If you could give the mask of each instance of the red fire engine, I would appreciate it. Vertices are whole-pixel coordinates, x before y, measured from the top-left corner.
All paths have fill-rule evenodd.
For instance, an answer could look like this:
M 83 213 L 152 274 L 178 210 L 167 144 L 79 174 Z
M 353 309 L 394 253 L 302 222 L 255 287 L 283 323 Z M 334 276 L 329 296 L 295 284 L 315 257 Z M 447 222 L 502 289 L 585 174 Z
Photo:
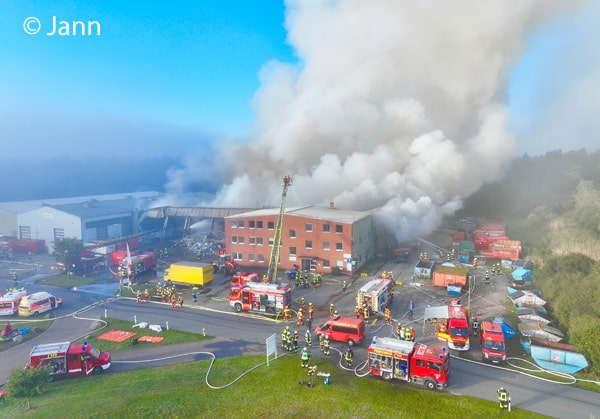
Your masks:
M 124 279 L 132 279 L 155 268 L 157 262 L 154 253 L 149 252 L 127 257 L 120 262 L 118 268 L 119 276 Z
M 398 379 L 424 386 L 431 390 L 438 389 L 443 389 L 447 386 L 449 377 L 449 357 L 446 350 L 422 344 L 383 337 L 374 337 L 368 349 L 368 365 L 369 373 L 376 376 L 381 376 L 384 380 Z
M 358 292 L 357 299 L 357 303 L 362 307 L 366 304 L 374 312 L 384 313 L 385 308 L 392 303 L 393 299 L 394 281 L 389 278 L 378 278 L 370 281 L 361 287 Z
M 287 306 L 291 304 L 291 286 L 288 284 L 270 284 L 250 282 L 242 286 L 234 286 L 230 288 L 230 306 L 237 312 L 247 311 L 270 314 L 274 315 L 282 311 Z
M 66 342 L 43 344 L 34 346 L 30 354 L 30 359 L 26 366 L 29 367 L 50 367 L 51 369 L 48 381 L 52 381 L 55 377 L 63 375 L 86 375 L 99 374 L 110 367 L 111 363 L 111 358 L 110 353 L 98 349 L 86 342 L 82 344 Z
M 459 304 L 452 304 L 454 305 L 444 306 L 446 314 L 438 316 L 441 320 L 438 324 L 437 328 L 438 340 L 442 342 L 447 342 L 448 348 L 460 351 L 468 351 L 470 348 L 470 337 L 469 325 L 464 307 Z

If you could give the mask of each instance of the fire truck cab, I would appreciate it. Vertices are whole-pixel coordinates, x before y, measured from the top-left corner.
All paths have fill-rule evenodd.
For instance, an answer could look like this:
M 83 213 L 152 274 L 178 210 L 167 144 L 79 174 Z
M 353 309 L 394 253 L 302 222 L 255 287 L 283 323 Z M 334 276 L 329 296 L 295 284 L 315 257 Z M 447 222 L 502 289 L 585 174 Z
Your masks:
M 291 304 L 291 286 L 288 284 L 270 284 L 250 282 L 242 286 L 232 286 L 230 289 L 230 306 L 237 312 L 247 311 L 275 315 L 283 310 L 287 306 Z
M 380 376 L 386 380 L 397 379 L 424 386 L 432 390 L 445 388 L 448 384 L 450 367 L 449 362 L 449 355 L 446 350 L 423 344 L 383 337 L 374 337 L 368 349 L 368 368 L 371 375 Z
M 496 363 L 502 363 L 506 362 L 506 349 L 504 335 L 501 325 L 498 323 L 488 321 L 484 321 L 481 325 L 480 341 L 482 353 L 482 358 L 484 361 Z
M 99 374 L 110 367 L 111 363 L 111 358 L 110 353 L 98 349 L 86 342 L 81 344 L 66 342 L 61 342 L 57 343 L 43 344 L 34 346 L 30 354 L 30 359 L 26 366 L 29 368 L 34 367 L 50 367 L 51 369 L 47 381 L 53 381 L 55 377 L 66 375 L 86 375 Z
M 445 306 L 447 315 L 438 317 L 442 320 L 438 323 L 437 330 L 438 340 L 447 344 L 450 349 L 461 351 L 468 351 L 470 348 L 470 334 L 469 325 L 464 307 L 459 304 L 452 304 L 448 306 Z
M 370 308 L 372 312 L 376 312 L 383 314 L 386 307 L 387 307 L 392 303 L 393 299 L 394 281 L 389 278 L 378 278 L 370 281 L 361 287 L 358 292 L 357 299 L 358 304 L 362 307 L 366 304 Z
M 260 277 L 258 272 L 237 272 L 232 276 L 231 287 L 239 286 L 243 286 L 248 283 L 254 282 L 255 283 L 261 282 Z

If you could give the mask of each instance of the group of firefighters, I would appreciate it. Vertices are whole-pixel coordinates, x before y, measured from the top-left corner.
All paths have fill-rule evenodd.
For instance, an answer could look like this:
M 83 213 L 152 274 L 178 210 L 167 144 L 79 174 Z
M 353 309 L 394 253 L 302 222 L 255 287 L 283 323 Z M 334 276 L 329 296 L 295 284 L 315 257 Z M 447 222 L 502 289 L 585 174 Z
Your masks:
M 287 271 L 288 279 L 294 282 L 296 288 L 307 288 L 312 285 L 313 286 L 320 286 L 322 281 L 322 276 L 319 274 L 313 273 L 306 270 L 298 270 Z
M 170 286 L 166 285 L 162 286 L 160 284 L 156 286 L 156 295 L 160 297 L 162 303 L 169 302 L 173 308 L 179 307 L 183 307 L 184 300 L 182 294 L 177 292 L 175 285 Z M 137 291 L 136 296 L 136 300 L 138 303 L 145 302 L 150 302 L 150 292 L 146 288 L 143 293 L 141 291 Z

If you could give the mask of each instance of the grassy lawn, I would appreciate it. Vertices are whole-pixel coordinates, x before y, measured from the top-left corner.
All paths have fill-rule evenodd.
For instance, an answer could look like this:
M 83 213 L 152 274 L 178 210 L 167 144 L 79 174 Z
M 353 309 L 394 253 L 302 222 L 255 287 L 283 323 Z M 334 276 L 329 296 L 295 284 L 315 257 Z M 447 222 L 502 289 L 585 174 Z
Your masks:
M 41 315 L 34 319 L 20 318 L 9 318 L 0 322 L 0 330 L 2 330 L 9 321 L 13 329 L 28 329 L 28 333 L 22 335 L 22 341 L 16 342 L 12 340 L 8 341 L 0 341 L 0 352 L 16 346 L 25 341 L 30 340 L 40 335 L 48 329 L 54 320 L 54 312 L 50 312 Z
M 36 284 L 48 285 L 58 287 L 67 288 L 71 288 L 76 286 L 80 286 L 89 285 L 95 282 L 95 278 L 91 278 L 76 276 L 71 276 L 64 274 L 58 274 L 56 275 L 48 276 L 37 280 Z
M 208 378 L 210 385 L 225 388 L 211 389 L 204 381 L 210 365 L 209 360 L 166 367 L 154 368 L 119 374 L 106 373 L 100 376 L 68 379 L 45 385 L 43 394 L 33 399 L 31 410 L 25 410 L 23 400 L 8 399 L 0 409 L 3 417 L 45 418 L 52 417 L 87 418 L 148 418 L 152 417 L 173 418 L 254 418 L 258 417 L 293 418 L 395 418 L 399 417 L 420 418 L 442 417 L 447 418 L 493 418 L 506 416 L 507 412 L 500 412 L 497 404 L 465 396 L 458 396 L 424 390 L 402 383 L 390 383 L 374 378 L 358 378 L 340 370 L 328 359 L 315 359 L 319 371 L 331 373 L 331 385 L 324 385 L 322 377 L 315 377 L 313 389 L 298 383 L 307 380 L 306 370 L 300 367 L 300 360 L 297 354 L 282 357 L 271 361 L 271 366 L 261 365 L 234 383 L 242 373 L 264 362 L 264 357 L 243 357 L 220 359 L 215 362 Z M 518 418 L 536 418 L 541 416 L 514 408 L 511 416 Z
M 151 344 L 154 345 L 168 345 L 207 339 L 212 337 L 199 334 L 180 331 L 172 329 L 168 330 L 163 329 L 163 332 L 156 332 L 147 328 L 142 329 L 138 328 L 132 328 L 132 322 L 110 318 L 102 320 L 107 321 L 107 326 L 91 334 L 85 341 L 103 350 L 110 352 L 133 348 L 131 340 L 133 337 L 148 336 L 161 336 L 165 338 L 162 342 Z M 114 342 L 96 338 L 101 335 L 110 330 L 131 331 L 137 334 L 123 342 Z

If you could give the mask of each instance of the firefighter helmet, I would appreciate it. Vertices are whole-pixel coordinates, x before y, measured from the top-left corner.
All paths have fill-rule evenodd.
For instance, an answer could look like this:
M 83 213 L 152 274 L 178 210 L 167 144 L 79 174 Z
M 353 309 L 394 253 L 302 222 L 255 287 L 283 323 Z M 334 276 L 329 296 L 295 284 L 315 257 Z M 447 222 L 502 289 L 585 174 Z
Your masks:
M 297 334 L 298 333 L 296 329 L 294 332 L 294 334 Z

